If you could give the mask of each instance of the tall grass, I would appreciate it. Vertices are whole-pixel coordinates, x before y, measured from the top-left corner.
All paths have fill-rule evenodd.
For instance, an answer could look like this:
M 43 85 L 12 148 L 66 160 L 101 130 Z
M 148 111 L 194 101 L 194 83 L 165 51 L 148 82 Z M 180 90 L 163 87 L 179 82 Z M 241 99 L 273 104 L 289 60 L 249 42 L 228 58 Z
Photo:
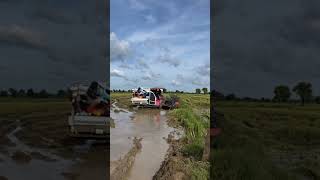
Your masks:
M 176 109 L 171 113 L 176 119 L 180 125 L 184 128 L 186 137 L 189 143 L 190 142 L 202 143 L 206 134 L 207 130 L 206 129 L 208 126 L 208 120 L 195 113 L 192 108 L 188 107 L 177 109 Z
M 209 128 L 210 113 L 209 112 L 210 104 L 210 100 L 209 95 L 183 94 L 179 94 L 180 107 L 171 111 L 170 114 L 170 118 L 173 120 L 183 128 L 185 136 L 184 137 L 185 142 L 181 150 L 183 155 L 189 159 L 186 162 L 188 168 L 187 169 L 190 179 L 199 180 L 204 180 L 209 179 L 209 162 L 201 161 L 203 153 L 204 148 L 204 144 L 205 138 L 207 134 L 207 128 Z

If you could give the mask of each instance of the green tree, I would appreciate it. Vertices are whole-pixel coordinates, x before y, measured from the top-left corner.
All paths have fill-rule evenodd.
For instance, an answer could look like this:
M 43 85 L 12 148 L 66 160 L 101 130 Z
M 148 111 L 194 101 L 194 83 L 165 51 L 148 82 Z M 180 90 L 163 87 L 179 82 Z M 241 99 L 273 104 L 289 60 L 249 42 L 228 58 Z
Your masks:
M 27 94 L 28 97 L 33 97 L 34 96 L 34 92 L 32 88 L 31 88 L 29 89 L 28 89 L 26 94 Z
M 202 88 L 203 93 L 206 94 L 207 94 L 208 90 L 208 88 Z
M 211 90 L 213 91 L 210 93 L 212 93 L 212 97 L 217 100 L 224 100 L 225 98 L 224 94 L 215 90 Z
M 289 99 L 291 95 L 291 94 L 290 90 L 288 86 L 280 85 L 278 86 L 276 86 L 274 90 L 274 100 L 280 102 L 287 102 Z
M 10 96 L 15 97 L 16 97 L 18 92 L 16 92 L 18 91 L 13 88 L 9 88 L 9 90 L 8 90 L 10 94 Z
M 320 104 L 320 96 L 316 96 L 318 97 L 315 97 L 315 102 L 318 104 Z
M 66 91 L 65 91 L 61 89 L 57 91 L 57 96 L 60 97 L 65 97 L 66 95 Z
M 49 97 L 49 93 L 44 89 L 39 92 L 39 97 L 42 98 L 48 98 Z
M 201 89 L 197 88 L 196 90 L 196 94 L 200 94 L 201 93 Z
M 230 94 L 226 95 L 225 99 L 228 100 L 236 100 L 236 95 L 232 93 L 233 94 Z
M 22 97 L 26 96 L 26 93 L 24 89 L 20 89 L 17 94 L 17 96 Z
M 299 96 L 301 101 L 301 105 L 304 106 L 305 102 L 311 99 L 312 95 L 312 84 L 307 82 L 300 82 L 293 88 L 293 92 L 294 92 Z
M 6 90 L 2 90 L 1 92 L 0 90 L 0 96 L 3 97 L 7 97 L 8 96 L 8 92 Z

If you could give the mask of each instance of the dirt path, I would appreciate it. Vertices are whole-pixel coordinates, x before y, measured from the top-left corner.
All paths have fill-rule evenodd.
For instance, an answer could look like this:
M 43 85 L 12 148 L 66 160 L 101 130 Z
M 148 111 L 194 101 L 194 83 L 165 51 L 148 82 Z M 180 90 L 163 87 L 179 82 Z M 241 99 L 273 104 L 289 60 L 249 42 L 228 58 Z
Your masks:
M 130 112 L 125 109 L 122 109 L 114 105 L 111 111 L 111 116 L 114 120 L 115 124 L 115 128 L 111 128 L 110 133 L 110 147 L 111 167 L 112 165 L 114 170 L 120 162 L 126 159 L 132 167 L 128 169 L 126 180 L 150 180 L 159 169 L 162 162 L 165 158 L 169 145 L 166 140 L 169 134 L 176 130 L 167 125 L 167 112 L 157 109 L 139 109 L 134 112 Z M 130 153 L 135 148 L 136 144 L 132 142 L 134 137 L 141 138 L 141 150 Z M 130 154 L 130 158 L 126 157 Z

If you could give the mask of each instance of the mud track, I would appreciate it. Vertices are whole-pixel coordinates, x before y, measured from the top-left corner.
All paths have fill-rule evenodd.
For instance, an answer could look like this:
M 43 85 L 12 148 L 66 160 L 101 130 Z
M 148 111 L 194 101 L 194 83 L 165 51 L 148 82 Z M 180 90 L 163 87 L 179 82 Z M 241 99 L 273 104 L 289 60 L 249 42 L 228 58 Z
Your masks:
M 121 159 L 117 161 L 114 161 L 110 163 L 111 167 L 110 172 L 111 174 L 110 179 L 113 180 L 126 180 L 134 163 L 136 155 L 140 152 L 142 147 L 141 142 L 142 138 L 139 139 L 135 138 L 133 140 L 133 146 L 131 150 Z
M 185 168 L 186 170 L 183 156 L 180 152 L 181 146 L 182 148 L 182 143 L 181 139 L 176 140 L 172 138 L 174 137 L 170 135 L 167 141 L 171 144 L 167 152 L 166 158 L 165 159 L 162 163 L 160 168 L 153 177 L 153 180 L 164 180 L 162 179 L 171 180 L 183 180 L 188 179 L 188 176 L 186 175 Z

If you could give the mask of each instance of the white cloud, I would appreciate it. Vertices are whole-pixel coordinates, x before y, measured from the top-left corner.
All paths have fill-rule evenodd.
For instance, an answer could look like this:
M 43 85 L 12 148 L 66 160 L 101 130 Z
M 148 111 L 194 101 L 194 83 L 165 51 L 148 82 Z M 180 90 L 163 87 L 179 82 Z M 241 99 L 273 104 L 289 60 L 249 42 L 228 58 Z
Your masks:
M 181 61 L 178 59 L 174 58 L 170 56 L 159 56 L 158 61 L 162 63 L 166 63 L 172 66 L 177 67 L 181 64 Z
M 180 86 L 184 84 L 192 84 L 197 86 L 208 87 L 209 87 L 210 83 L 209 81 L 209 77 L 202 77 L 188 74 L 187 76 L 183 76 L 182 74 L 177 74 L 175 79 L 171 81 L 171 84 L 175 86 Z
M 127 80 L 127 77 L 126 77 L 124 72 L 120 70 L 115 69 L 111 69 L 110 74 L 110 75 L 114 77 L 118 77 L 123 78 Z
M 172 54 L 170 50 L 168 48 L 164 48 L 162 54 L 158 56 L 158 59 L 157 57 L 156 62 L 168 64 L 172 66 L 177 67 L 181 64 L 181 61 L 177 58 L 172 56 L 171 54 Z
M 118 66 L 121 68 L 126 69 L 130 69 L 131 68 L 128 64 L 127 62 L 123 62 Z
M 172 80 L 171 84 L 175 86 L 180 86 L 182 83 L 176 80 Z
M 192 79 L 191 83 L 194 85 L 198 86 L 209 87 L 210 85 L 209 77 L 207 78 L 200 77 L 198 76 L 194 76 Z
M 209 49 L 209 11 L 202 12 L 203 8 L 199 6 L 197 1 L 186 6 L 181 9 L 180 4 L 173 1 L 164 2 L 156 0 L 121 0 L 128 6 L 124 7 L 118 6 L 125 9 L 120 13 L 115 13 L 120 19 L 124 17 L 124 24 L 114 23 L 115 27 L 111 27 L 118 36 L 117 40 L 127 42 L 130 52 L 130 56 L 124 56 L 127 58 L 121 58 L 116 62 L 112 61 L 114 67 L 126 73 L 127 79 L 124 81 L 114 78 L 115 84 L 121 86 L 130 88 L 134 86 L 140 85 L 144 87 L 151 87 L 158 84 L 162 86 L 187 91 L 192 91 L 196 88 L 206 87 L 204 84 L 210 80 L 206 76 L 210 71 L 204 65 L 200 67 L 194 63 L 196 59 L 199 64 L 207 64 Z M 136 17 L 126 18 L 123 14 Z
M 206 87 L 209 87 L 210 86 L 210 82 L 203 80 L 202 80 L 199 78 L 192 81 L 193 86 L 194 85 Z
M 111 32 L 110 35 L 110 47 L 111 61 L 122 61 L 129 57 L 130 53 L 130 47 L 129 42 L 124 40 L 120 40 L 114 32 Z
M 177 74 L 176 77 L 177 78 L 173 80 L 172 79 L 171 84 L 175 86 L 180 86 L 186 81 L 185 77 L 181 74 Z
M 146 22 L 152 24 L 156 22 L 156 20 L 154 16 L 150 14 L 148 15 L 146 15 L 145 18 Z
M 137 68 L 149 69 L 150 67 L 144 60 L 140 59 L 138 61 Z
M 129 6 L 134 9 L 139 10 L 144 10 L 148 8 L 146 5 L 147 4 L 145 4 L 140 0 L 129 0 Z
M 210 75 L 210 64 L 205 64 L 201 65 L 197 67 L 194 68 L 194 71 L 198 73 L 198 74 L 202 76 L 206 76 L 209 77 Z
M 144 74 L 142 77 L 144 80 L 155 80 L 159 78 L 160 76 L 160 74 L 157 74 L 149 70 L 150 71 L 148 71 L 145 73 Z

